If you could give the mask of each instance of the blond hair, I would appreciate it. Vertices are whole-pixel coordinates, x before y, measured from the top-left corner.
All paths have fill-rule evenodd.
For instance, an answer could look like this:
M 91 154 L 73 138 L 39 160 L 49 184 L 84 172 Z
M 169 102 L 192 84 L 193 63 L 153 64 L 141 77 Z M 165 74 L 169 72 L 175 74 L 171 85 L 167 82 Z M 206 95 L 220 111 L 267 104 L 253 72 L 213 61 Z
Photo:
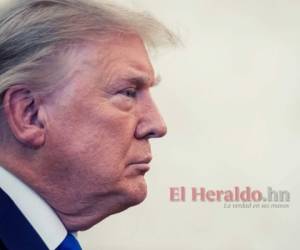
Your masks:
M 9 9 L 3 12 L 0 17 L 0 84 L 1 106 L 3 93 L 11 86 L 19 83 L 28 84 L 30 88 L 39 91 L 44 91 L 55 86 L 57 79 L 67 72 L 56 72 L 55 69 L 59 71 L 60 67 L 52 66 L 59 62 L 59 53 L 58 49 L 71 47 L 78 42 L 87 40 L 96 35 L 100 39 L 104 39 L 114 33 L 125 34 L 130 33 L 134 33 L 140 36 L 148 47 L 156 47 L 167 44 L 176 44 L 177 38 L 165 26 L 148 14 L 129 10 L 104 2 L 97 3 L 85 0 L 20 0 Z

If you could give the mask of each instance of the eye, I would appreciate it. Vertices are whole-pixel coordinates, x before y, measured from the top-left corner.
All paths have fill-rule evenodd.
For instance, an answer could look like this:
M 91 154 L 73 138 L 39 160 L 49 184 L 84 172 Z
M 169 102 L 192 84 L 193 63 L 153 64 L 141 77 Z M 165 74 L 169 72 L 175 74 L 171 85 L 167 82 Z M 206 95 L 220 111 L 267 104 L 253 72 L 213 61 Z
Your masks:
M 137 94 L 137 90 L 135 88 L 131 87 L 126 89 L 125 89 L 119 92 L 119 94 L 121 94 L 127 97 L 132 98 L 136 98 Z

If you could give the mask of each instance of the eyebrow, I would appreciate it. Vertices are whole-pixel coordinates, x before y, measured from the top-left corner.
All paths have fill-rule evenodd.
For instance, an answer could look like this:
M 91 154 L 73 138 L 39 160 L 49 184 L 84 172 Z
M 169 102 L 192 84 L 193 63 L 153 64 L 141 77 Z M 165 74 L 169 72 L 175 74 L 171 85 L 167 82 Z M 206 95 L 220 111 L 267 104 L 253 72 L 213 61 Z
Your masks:
M 159 75 L 157 75 L 154 80 L 153 82 L 148 79 L 150 78 L 142 76 L 129 77 L 127 80 L 132 83 L 136 85 L 137 87 L 141 88 L 147 86 L 153 87 L 158 85 L 161 81 L 161 76 Z

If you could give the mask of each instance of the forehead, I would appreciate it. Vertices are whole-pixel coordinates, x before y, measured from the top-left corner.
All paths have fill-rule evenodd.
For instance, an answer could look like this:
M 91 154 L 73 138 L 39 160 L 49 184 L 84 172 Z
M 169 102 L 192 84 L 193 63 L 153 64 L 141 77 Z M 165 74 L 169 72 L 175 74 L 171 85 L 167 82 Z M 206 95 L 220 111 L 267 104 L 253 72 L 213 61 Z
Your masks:
M 113 36 L 109 39 L 89 42 L 80 50 L 76 57 L 77 67 L 82 73 L 86 70 L 92 73 L 92 71 L 108 78 L 112 78 L 117 76 L 126 78 L 132 76 L 152 82 L 154 82 L 154 71 L 152 66 L 146 49 L 142 40 L 137 35 L 127 35 L 125 36 Z

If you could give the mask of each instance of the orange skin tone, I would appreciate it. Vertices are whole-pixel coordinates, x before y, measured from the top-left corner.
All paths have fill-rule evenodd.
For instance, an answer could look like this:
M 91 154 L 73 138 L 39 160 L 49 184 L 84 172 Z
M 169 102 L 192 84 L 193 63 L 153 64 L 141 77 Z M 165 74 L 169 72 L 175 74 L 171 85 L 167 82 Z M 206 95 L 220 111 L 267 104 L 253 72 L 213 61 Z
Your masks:
M 6 117 L 13 139 L 9 146 L 1 150 L 0 163 L 40 194 L 56 212 L 68 230 L 73 231 L 86 230 L 110 215 L 122 211 L 143 201 L 147 194 L 147 188 L 144 176 L 149 169 L 149 164 L 152 157 L 149 139 L 163 137 L 166 133 L 166 126 L 150 95 L 150 89 L 155 83 L 155 75 L 143 42 L 138 36 L 130 35 L 100 42 L 86 42 L 67 60 L 74 73 L 63 86 L 49 96 L 38 97 L 21 85 L 10 88 L 6 93 L 4 99 L 4 109 Z

